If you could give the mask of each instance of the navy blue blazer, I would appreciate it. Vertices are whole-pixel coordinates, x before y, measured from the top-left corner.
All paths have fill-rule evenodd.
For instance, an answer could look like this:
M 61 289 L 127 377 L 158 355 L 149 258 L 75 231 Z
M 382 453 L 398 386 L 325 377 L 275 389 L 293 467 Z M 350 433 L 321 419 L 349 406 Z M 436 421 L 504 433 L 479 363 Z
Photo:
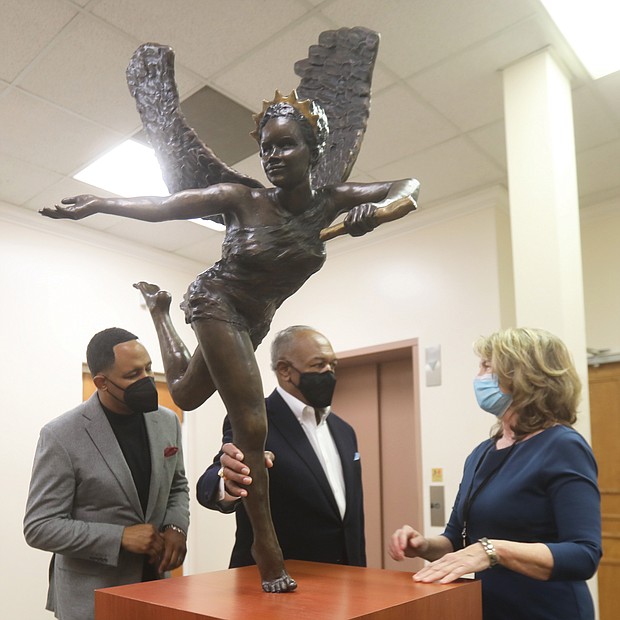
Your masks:
M 285 559 L 292 559 L 359 566 L 366 566 L 361 466 L 355 432 L 351 426 L 332 412 L 326 420 L 341 458 L 346 490 L 346 515 L 341 518 L 332 490 L 322 467 L 304 431 L 293 413 L 278 392 L 274 391 L 266 400 L 268 427 L 266 448 L 276 455 L 274 466 L 269 470 L 271 514 L 278 539 Z M 236 538 L 230 561 L 230 568 L 254 564 L 250 549 L 253 541 L 252 528 L 242 503 L 238 502 L 229 510 L 223 510 L 218 503 L 220 456 L 218 452 L 212 464 L 199 479 L 197 485 L 197 500 L 205 507 L 226 512 L 234 510 L 237 523 Z M 230 423 L 227 416 L 224 421 L 222 444 L 233 440 Z

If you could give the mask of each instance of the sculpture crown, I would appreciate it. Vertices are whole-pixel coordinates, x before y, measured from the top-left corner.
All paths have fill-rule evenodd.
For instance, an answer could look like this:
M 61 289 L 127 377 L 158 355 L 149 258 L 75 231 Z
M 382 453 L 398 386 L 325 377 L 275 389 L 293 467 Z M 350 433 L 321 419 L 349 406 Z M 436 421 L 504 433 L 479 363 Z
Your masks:
M 263 100 L 263 107 L 261 112 L 252 115 L 256 125 L 256 129 L 250 133 L 258 141 L 260 141 L 259 129 L 262 118 L 269 107 L 275 104 L 282 103 L 288 104 L 307 120 L 316 137 L 318 133 L 322 110 L 315 105 L 311 99 L 300 100 L 295 89 L 290 94 L 286 96 L 276 89 L 274 99 L 270 101 Z

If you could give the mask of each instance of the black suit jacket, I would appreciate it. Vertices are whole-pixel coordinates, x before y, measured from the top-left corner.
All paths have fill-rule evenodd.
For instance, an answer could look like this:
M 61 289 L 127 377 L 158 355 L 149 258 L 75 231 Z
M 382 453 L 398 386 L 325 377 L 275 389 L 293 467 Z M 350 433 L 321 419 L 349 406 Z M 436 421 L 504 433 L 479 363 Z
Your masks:
M 333 493 L 323 469 L 304 431 L 293 413 L 278 392 L 274 391 L 266 400 L 268 423 L 267 449 L 276 455 L 274 466 L 269 470 L 270 484 L 270 499 L 272 518 L 284 558 L 359 566 L 366 566 L 361 466 L 355 433 L 351 426 L 332 412 L 326 420 L 341 458 L 346 490 L 346 512 L 343 520 L 340 515 Z M 237 524 L 236 539 L 230 562 L 230 568 L 254 564 L 250 551 L 253 540 L 252 528 L 242 503 L 238 501 L 234 506 Z M 224 511 L 218 503 L 220 452 L 197 482 L 197 499 L 206 508 Z M 232 430 L 227 417 L 224 422 L 222 443 L 232 442 Z

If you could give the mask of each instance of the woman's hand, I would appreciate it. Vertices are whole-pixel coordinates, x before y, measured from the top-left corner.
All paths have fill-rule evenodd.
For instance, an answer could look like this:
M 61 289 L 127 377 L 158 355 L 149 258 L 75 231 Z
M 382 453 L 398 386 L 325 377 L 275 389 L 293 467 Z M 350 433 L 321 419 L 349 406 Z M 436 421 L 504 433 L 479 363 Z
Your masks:
M 416 581 L 425 583 L 438 582 L 444 584 L 449 583 L 467 574 L 475 572 L 480 572 L 489 568 L 490 564 L 490 559 L 480 543 L 473 543 L 465 548 L 454 552 L 448 553 L 439 559 L 432 562 L 416 573 L 412 578 Z
M 44 208 L 39 211 L 42 215 L 55 219 L 66 219 L 79 220 L 99 212 L 100 207 L 103 199 L 97 197 L 89 194 L 65 198 L 60 203 L 67 206 L 56 205 L 52 208 Z
M 402 561 L 406 557 L 424 557 L 428 550 L 429 544 L 428 540 L 420 533 L 408 525 L 404 525 L 403 527 L 395 531 L 389 542 L 388 551 L 391 557 L 397 561 Z

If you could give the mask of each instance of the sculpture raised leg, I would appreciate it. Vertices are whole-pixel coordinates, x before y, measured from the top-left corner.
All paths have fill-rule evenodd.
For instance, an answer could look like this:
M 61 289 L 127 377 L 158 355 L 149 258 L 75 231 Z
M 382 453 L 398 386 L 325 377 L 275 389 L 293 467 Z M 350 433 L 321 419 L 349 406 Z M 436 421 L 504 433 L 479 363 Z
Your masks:
M 160 343 L 166 376 L 174 400 L 178 404 L 192 402 L 197 407 L 217 389 L 226 407 L 232 426 L 235 443 L 244 454 L 244 461 L 253 473 L 252 490 L 243 501 L 254 532 L 253 556 L 260 571 L 263 589 L 267 592 L 285 592 L 295 589 L 297 584 L 287 573 L 271 519 L 268 490 L 268 475 L 265 467 L 264 452 L 267 425 L 262 383 L 254 354 L 254 347 L 247 332 L 227 322 L 210 319 L 195 320 L 192 324 L 200 345 L 192 357 L 173 326 L 169 314 L 171 295 L 154 284 L 141 282 L 134 285 L 143 295 L 154 322 Z

